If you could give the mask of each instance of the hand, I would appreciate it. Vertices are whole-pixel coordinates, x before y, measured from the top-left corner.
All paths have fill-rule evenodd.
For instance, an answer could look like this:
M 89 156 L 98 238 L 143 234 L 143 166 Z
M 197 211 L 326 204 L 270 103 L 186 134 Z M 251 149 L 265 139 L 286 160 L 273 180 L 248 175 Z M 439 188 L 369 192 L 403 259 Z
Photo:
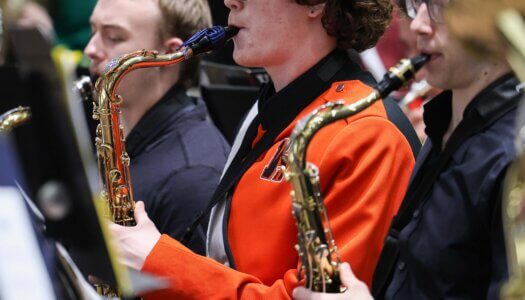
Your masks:
M 139 201 L 135 205 L 134 217 L 137 225 L 132 227 L 126 227 L 111 223 L 109 224 L 109 228 L 112 234 L 114 242 L 117 244 L 120 262 L 124 265 L 139 271 L 141 270 L 145 260 L 160 238 L 161 235 L 145 211 L 143 202 Z
M 344 293 L 338 294 L 332 294 L 313 292 L 309 290 L 304 287 L 299 287 L 294 289 L 293 294 L 293 299 L 298 300 L 369 300 L 373 299 L 365 283 L 357 279 L 351 270 L 349 263 L 344 263 L 340 265 L 340 277 L 343 284 L 347 289 Z

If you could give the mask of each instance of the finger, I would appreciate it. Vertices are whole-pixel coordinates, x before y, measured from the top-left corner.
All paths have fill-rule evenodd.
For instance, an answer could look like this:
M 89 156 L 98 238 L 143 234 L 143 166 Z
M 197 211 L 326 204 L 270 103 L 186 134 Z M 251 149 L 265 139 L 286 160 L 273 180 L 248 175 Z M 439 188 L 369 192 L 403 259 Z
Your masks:
M 135 203 L 134 212 L 134 217 L 137 224 L 144 222 L 142 221 L 148 218 L 147 214 L 145 211 L 144 202 L 140 201 L 139 201 Z
M 355 283 L 358 280 L 352 271 L 350 265 L 345 262 L 340 265 L 340 273 L 342 284 L 348 287 Z
M 310 291 L 304 287 L 301 286 L 294 289 L 293 292 L 292 296 L 294 300 L 311 300 L 311 291 Z
M 104 284 L 104 281 L 101 279 L 93 275 L 88 275 L 88 282 L 94 285 L 97 284 Z

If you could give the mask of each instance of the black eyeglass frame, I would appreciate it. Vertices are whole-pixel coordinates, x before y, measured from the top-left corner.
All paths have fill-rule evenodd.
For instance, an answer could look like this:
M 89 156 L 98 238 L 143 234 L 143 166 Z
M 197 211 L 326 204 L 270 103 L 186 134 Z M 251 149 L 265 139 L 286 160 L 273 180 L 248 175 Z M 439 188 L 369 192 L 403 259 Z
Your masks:
M 431 20 L 436 23 L 441 24 L 445 23 L 444 11 L 446 6 L 448 5 L 449 1 L 445 0 L 401 0 L 397 2 L 399 6 L 404 12 L 408 18 L 413 19 L 416 17 L 419 9 L 422 4 L 425 4 L 427 8 L 427 11 Z

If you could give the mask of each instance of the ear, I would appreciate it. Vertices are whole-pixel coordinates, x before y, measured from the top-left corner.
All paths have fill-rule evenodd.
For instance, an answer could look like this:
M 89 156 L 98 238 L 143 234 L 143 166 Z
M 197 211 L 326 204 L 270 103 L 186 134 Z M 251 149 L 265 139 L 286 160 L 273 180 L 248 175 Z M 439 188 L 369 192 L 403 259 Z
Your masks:
M 164 46 L 168 54 L 169 53 L 174 53 L 183 43 L 183 42 L 180 38 L 176 37 L 172 37 L 164 41 Z
M 326 3 L 321 3 L 319 4 L 308 6 L 308 17 L 314 19 L 319 17 L 323 15 L 325 4 Z

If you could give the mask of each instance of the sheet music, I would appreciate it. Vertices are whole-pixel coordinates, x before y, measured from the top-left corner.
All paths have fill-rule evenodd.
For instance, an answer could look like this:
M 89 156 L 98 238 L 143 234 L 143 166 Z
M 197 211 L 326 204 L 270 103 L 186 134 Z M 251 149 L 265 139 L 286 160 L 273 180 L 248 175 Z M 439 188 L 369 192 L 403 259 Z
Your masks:
M 49 300 L 56 299 L 46 266 L 23 199 L 16 187 L 0 187 L 0 202 L 2 206 L 0 210 L 0 250 L 0 298 L 4 300 L 19 299 L 36 299 Z

